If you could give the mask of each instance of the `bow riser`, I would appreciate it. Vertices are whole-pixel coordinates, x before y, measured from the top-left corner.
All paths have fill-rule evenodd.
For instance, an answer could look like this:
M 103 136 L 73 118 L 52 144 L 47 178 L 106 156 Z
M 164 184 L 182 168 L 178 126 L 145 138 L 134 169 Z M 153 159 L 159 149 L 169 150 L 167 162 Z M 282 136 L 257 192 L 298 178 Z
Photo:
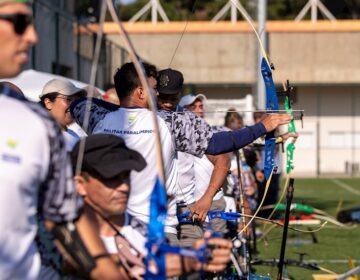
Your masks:
M 266 110 L 271 113 L 271 112 L 279 110 L 277 95 L 275 86 L 273 81 L 272 74 L 270 67 L 264 57 L 261 63 L 261 71 L 263 79 L 265 84 L 266 94 Z M 265 139 L 264 160 L 264 173 L 267 181 L 270 177 L 270 175 L 274 168 L 275 142 L 275 133 L 274 131 L 267 134 Z

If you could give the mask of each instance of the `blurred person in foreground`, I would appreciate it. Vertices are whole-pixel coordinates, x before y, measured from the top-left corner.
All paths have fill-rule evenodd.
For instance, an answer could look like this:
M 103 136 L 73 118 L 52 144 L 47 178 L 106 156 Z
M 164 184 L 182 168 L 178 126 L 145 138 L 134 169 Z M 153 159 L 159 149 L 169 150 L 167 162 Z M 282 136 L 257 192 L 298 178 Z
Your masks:
M 11 89 L 13 92 L 14 93 L 19 95 L 19 97 L 21 97 L 25 98 L 25 96 L 21 89 L 16 85 L 8 81 L 4 81 L 0 82 L 0 87 L 2 88 L 6 87 Z
M 0 122 L 0 228 L 0 274 L 2 279 L 38 279 L 41 265 L 40 255 L 35 240 L 38 219 L 43 220 L 49 230 L 51 230 L 60 243 L 66 239 L 68 245 L 60 246 L 67 251 L 77 266 L 81 268 L 84 273 L 85 277 L 108 279 L 117 279 L 121 276 L 113 261 L 109 259 L 95 260 L 92 256 L 103 253 L 105 249 L 98 236 L 84 233 L 92 227 L 87 214 L 79 216 L 82 203 L 81 198 L 76 195 L 64 142 L 60 128 L 44 109 L 36 103 L 29 102 L 17 92 L 6 85 L 0 88 L 0 118 L 7 121 Z M 0 78 L 10 78 L 19 74 L 23 65 L 27 63 L 29 59 L 28 51 L 38 40 L 33 23 L 30 1 L 22 0 L 0 0 Z M 76 249 L 80 247 L 85 249 L 81 253 L 83 258 L 79 258 Z M 83 241 L 77 237 L 79 233 L 83 237 Z

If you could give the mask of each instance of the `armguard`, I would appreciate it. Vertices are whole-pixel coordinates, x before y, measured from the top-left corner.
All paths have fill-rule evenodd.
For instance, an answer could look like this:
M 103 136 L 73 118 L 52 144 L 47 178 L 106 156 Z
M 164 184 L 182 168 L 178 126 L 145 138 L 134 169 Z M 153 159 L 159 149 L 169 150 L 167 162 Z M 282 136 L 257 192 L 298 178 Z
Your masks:
M 67 222 L 69 223 L 56 224 L 51 232 L 54 236 L 61 244 L 65 250 L 72 258 L 79 267 L 79 272 L 83 274 L 87 278 L 89 278 L 91 271 L 95 268 L 96 264 L 96 260 L 91 256 L 89 252 L 85 246 L 78 233 L 75 226 L 73 222 Z

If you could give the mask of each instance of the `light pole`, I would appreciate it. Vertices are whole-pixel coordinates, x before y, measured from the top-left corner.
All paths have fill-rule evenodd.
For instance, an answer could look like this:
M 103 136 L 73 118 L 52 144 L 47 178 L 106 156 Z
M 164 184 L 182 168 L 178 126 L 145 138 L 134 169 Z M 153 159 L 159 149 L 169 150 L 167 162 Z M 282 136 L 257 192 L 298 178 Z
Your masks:
M 266 29 L 267 11 L 267 0 L 258 0 L 258 33 L 266 51 L 267 51 L 267 33 Z M 260 48 L 258 48 L 257 55 L 257 108 L 260 109 L 265 109 L 266 100 L 266 96 L 265 87 L 262 76 L 261 71 L 260 64 L 261 66 L 262 54 Z

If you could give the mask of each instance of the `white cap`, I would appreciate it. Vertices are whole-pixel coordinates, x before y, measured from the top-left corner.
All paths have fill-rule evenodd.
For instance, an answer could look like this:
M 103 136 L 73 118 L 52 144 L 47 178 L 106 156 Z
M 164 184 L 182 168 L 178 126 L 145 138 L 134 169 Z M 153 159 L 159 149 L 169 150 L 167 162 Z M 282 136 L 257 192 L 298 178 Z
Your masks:
M 53 79 L 48 82 L 45 85 L 40 96 L 40 98 L 45 95 L 51 93 L 58 93 L 67 96 L 71 96 L 78 93 L 82 92 L 86 93 L 86 90 L 76 87 L 74 84 L 67 80 L 55 79 Z
M 195 102 L 195 100 L 199 99 L 204 102 L 205 100 L 206 102 L 206 96 L 202 94 L 195 95 L 191 94 L 189 95 L 183 96 L 180 101 L 178 105 L 182 107 L 184 107 L 190 105 Z

